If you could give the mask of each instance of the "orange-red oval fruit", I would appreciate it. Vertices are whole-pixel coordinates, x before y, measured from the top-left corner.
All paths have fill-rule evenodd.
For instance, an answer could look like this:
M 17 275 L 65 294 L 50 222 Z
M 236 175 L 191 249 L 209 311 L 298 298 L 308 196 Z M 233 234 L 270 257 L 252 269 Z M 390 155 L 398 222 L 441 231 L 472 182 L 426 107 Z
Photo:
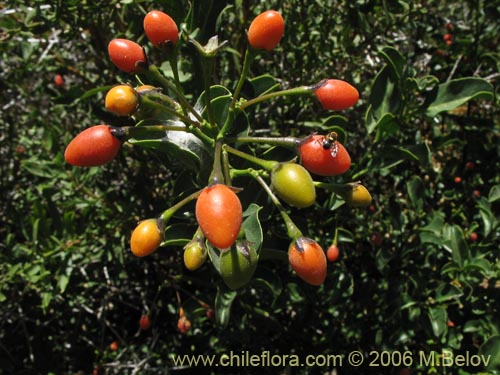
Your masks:
M 349 153 L 341 143 L 336 141 L 330 144 L 328 148 L 325 148 L 326 137 L 322 135 L 314 135 L 307 138 L 300 144 L 298 149 L 301 163 L 307 170 L 315 174 L 323 176 L 333 176 L 345 173 L 351 167 L 351 159 Z
M 111 132 L 110 126 L 106 125 L 96 125 L 85 130 L 78 134 L 67 146 L 64 154 L 65 160 L 71 165 L 86 167 L 102 165 L 112 160 L 117 154 L 120 149 L 122 142 L 115 137 Z
M 118 350 L 118 348 L 119 346 L 117 341 L 112 341 L 114 342 L 111 342 L 109 346 L 110 350 L 114 351 Z
M 336 79 L 329 79 L 318 86 L 315 90 L 315 94 L 324 109 L 329 110 L 343 110 L 355 105 L 359 98 L 359 93 L 357 89 L 345 81 Z
M 56 86 L 60 87 L 64 85 L 64 79 L 62 75 L 60 74 L 56 74 L 54 78 L 54 82 Z
M 329 262 L 334 262 L 338 259 L 339 255 L 339 249 L 337 245 L 333 244 L 327 249 L 327 251 L 326 255 Z
M 311 285 L 318 286 L 322 284 L 326 278 L 327 264 L 327 260 L 324 252 L 320 245 L 315 241 L 306 237 L 300 237 L 290 244 L 288 252 L 289 262 L 291 266 L 300 278 Z
M 135 73 L 139 72 L 143 69 L 147 62 L 146 56 L 142 47 L 138 44 L 130 40 L 117 38 L 110 41 L 108 45 L 108 53 L 111 60 L 120 70 L 129 73 Z
M 177 326 L 180 333 L 182 334 L 186 334 L 191 328 L 191 323 L 189 319 L 188 320 L 186 316 L 183 316 L 179 317 Z
M 140 318 L 139 322 L 139 326 L 141 330 L 145 331 L 149 329 L 151 326 L 151 320 L 149 316 L 147 315 L 142 315 Z
M 144 17 L 143 24 L 144 30 L 147 37 L 153 45 L 157 46 L 170 42 L 175 45 L 178 41 L 179 37 L 177 23 L 167 14 L 158 10 L 152 10 Z
M 282 37 L 284 32 L 284 20 L 279 12 L 272 10 L 268 10 L 258 15 L 251 23 L 248 32 L 248 41 L 251 46 L 256 49 L 263 49 L 269 51 L 273 49 L 278 44 Z
M 130 243 L 132 253 L 136 256 L 141 257 L 147 256 L 157 250 L 163 240 L 164 236 L 163 229 L 159 227 L 157 219 L 152 218 L 141 221 L 137 226 L 132 233 Z
M 240 230 L 242 222 L 242 208 L 240 200 L 234 192 L 228 186 L 218 183 L 213 185 L 206 187 L 199 196 L 196 203 L 195 212 L 198 223 L 204 235 L 213 246 L 220 249 L 228 248 L 233 245 L 236 240 Z

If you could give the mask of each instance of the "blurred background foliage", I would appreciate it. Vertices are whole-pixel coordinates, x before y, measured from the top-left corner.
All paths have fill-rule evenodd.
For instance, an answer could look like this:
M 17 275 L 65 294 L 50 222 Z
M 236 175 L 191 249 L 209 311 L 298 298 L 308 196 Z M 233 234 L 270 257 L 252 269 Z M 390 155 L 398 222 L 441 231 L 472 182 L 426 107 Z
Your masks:
M 407 1 L 355 0 L 224 1 L 206 0 L 182 1 L 0 1 L 0 182 L 0 374 L 90 374 L 97 367 L 102 374 L 163 374 L 188 372 L 172 366 L 170 354 L 205 354 L 268 350 L 275 354 L 335 354 L 358 350 L 440 351 L 445 349 L 495 355 L 488 367 L 452 369 L 460 374 L 500 371 L 499 301 L 500 279 L 498 207 L 500 190 L 498 83 L 500 60 L 498 49 L 500 5 L 487 1 Z M 286 22 L 285 36 L 273 53 L 262 53 L 250 71 L 253 77 L 265 74 L 275 77 L 284 88 L 316 83 L 324 78 L 339 78 L 354 83 L 362 97 L 357 107 L 325 121 L 326 116 L 312 100 L 282 99 L 261 106 L 251 117 L 253 134 L 301 136 L 339 126 L 344 130 L 354 167 L 341 180 L 361 179 L 375 199 L 366 211 L 339 207 L 322 192 L 324 203 L 305 213 L 292 210 L 303 230 L 327 247 L 338 229 L 341 260 L 329 266 L 327 281 L 320 289 L 304 285 L 280 259 L 262 259 L 255 282 L 237 293 L 221 293 L 219 277 L 208 264 L 194 274 L 183 267 L 181 246 L 164 248 L 145 260 L 132 257 L 128 247 L 128 236 L 138 220 L 155 215 L 171 205 L 192 179 L 163 156 L 126 146 L 115 161 L 101 168 L 79 169 L 68 166 L 63 159 L 64 146 L 82 129 L 100 123 L 123 125 L 125 120 L 113 117 L 103 109 L 103 94 L 108 86 L 134 78 L 118 71 L 107 58 L 107 44 L 113 37 L 125 37 L 146 45 L 141 19 L 150 9 L 160 9 L 170 14 L 182 28 L 204 44 L 214 34 L 230 43 L 217 62 L 216 82 L 233 88 L 239 73 L 246 44 L 245 30 L 256 14 L 268 9 L 280 10 Z M 481 77 L 484 81 L 458 81 L 458 91 L 488 82 L 494 95 L 485 100 L 475 94 L 434 113 L 428 109 L 437 84 L 467 77 Z M 201 92 L 200 61 L 191 45 L 182 46 L 181 70 L 186 92 L 196 98 Z M 285 251 L 289 245 L 274 211 L 265 206 L 261 216 L 267 239 L 263 247 Z M 193 326 L 186 335 L 176 329 L 181 305 Z M 289 368 L 287 373 L 325 373 L 333 368 Z M 142 314 L 151 316 L 152 330 L 140 331 L 138 321 Z M 412 368 L 413 374 L 444 373 L 442 368 Z M 224 315 L 223 326 L 212 321 L 211 308 Z M 399 367 L 373 371 L 362 369 L 359 373 L 399 373 Z M 158 61 L 157 52 L 147 47 L 150 60 Z M 339 374 L 356 373 L 352 368 L 337 368 Z M 56 86 L 55 75 L 61 75 L 65 83 Z M 452 34 L 452 43 L 445 43 L 444 34 Z M 259 369 L 264 373 L 276 373 L 276 369 Z M 252 95 L 249 84 L 243 94 Z M 108 348 L 115 340 L 118 350 Z

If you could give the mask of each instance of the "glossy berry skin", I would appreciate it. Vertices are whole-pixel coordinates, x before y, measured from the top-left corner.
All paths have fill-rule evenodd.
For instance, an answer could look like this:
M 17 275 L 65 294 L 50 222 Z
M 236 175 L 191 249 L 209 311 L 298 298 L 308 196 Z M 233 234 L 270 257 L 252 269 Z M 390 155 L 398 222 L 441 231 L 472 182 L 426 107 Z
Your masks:
M 138 257 L 142 257 L 147 256 L 157 250 L 163 240 L 164 236 L 163 230 L 159 227 L 157 219 L 147 219 L 140 222 L 133 232 L 131 236 L 130 244 L 132 253 Z
M 325 136 L 321 135 L 313 135 L 313 136 L 306 138 L 299 146 L 298 150 L 301 164 L 310 172 L 321 176 L 336 176 L 344 173 L 351 167 L 351 159 L 349 153 L 341 143 L 336 141 L 326 150 L 324 146 Z
M 338 259 L 339 255 L 339 249 L 337 245 L 333 244 L 327 249 L 326 255 L 329 262 L 334 262 Z
M 324 252 L 320 245 L 315 241 L 306 237 L 300 237 L 291 243 L 289 247 L 288 254 L 289 262 L 292 268 L 300 278 L 309 284 L 316 286 L 322 285 L 326 277 L 327 265 L 327 260 Z
M 141 330 L 145 331 L 150 329 L 151 325 L 151 320 L 149 316 L 147 315 L 142 315 L 140 318 L 139 322 L 139 326 Z
M 185 266 L 189 271 L 194 271 L 201 267 L 205 262 L 207 258 L 208 254 L 207 250 L 204 244 L 201 240 L 195 239 L 187 244 L 184 248 L 183 258 Z
M 356 104 L 359 98 L 359 93 L 357 89 L 345 81 L 336 79 L 328 79 L 319 85 L 314 91 L 315 95 L 325 110 L 344 110 L 351 107 Z
M 258 257 L 255 247 L 247 241 L 238 241 L 235 247 L 223 252 L 220 257 L 220 273 L 223 280 L 230 289 L 235 290 L 249 283 L 257 267 Z
M 108 53 L 111 60 L 119 69 L 127 73 L 137 73 L 143 70 L 147 62 L 146 56 L 142 47 L 138 44 L 130 40 L 117 38 L 110 41 L 108 45 Z
M 187 318 L 186 316 L 183 316 L 179 317 L 177 326 L 180 333 L 182 334 L 186 334 L 191 328 L 191 323 Z
M 111 127 L 107 125 L 96 125 L 85 130 L 80 133 L 70 142 L 66 148 L 64 155 L 66 161 L 74 166 L 89 167 L 102 165 L 114 159 L 120 149 L 122 142 L 115 137 L 111 132 Z
M 178 41 L 179 37 L 178 28 L 174 20 L 167 14 L 161 11 L 153 10 L 148 13 L 144 18 L 143 23 L 144 30 L 147 37 L 154 46 L 159 47 L 169 42 L 175 45 Z
M 283 162 L 273 169 L 271 176 L 271 181 L 273 189 L 280 198 L 288 204 L 298 208 L 306 208 L 314 204 L 316 197 L 316 193 L 314 183 L 310 174 L 302 165 L 291 162 Z
M 248 39 L 250 46 L 256 49 L 262 49 L 270 51 L 278 44 L 282 37 L 284 32 L 284 21 L 280 13 L 273 10 L 268 10 L 258 15 L 252 22 L 248 30 Z
M 60 74 L 56 74 L 54 78 L 54 84 L 59 87 L 63 86 L 64 84 L 64 79 L 62 75 Z
M 139 104 L 139 96 L 137 92 L 131 87 L 127 85 L 118 85 L 111 88 L 107 93 L 105 99 L 105 108 L 109 111 L 117 115 L 122 116 L 130 116 L 136 111 Z
M 218 183 L 209 186 L 204 189 L 197 199 L 195 210 L 197 221 L 204 235 L 213 246 L 219 249 L 225 249 L 231 247 L 236 240 L 240 230 L 242 222 L 242 208 L 240 200 L 234 192 L 228 186 Z
M 351 190 L 348 191 L 344 197 L 347 204 L 353 207 L 365 207 L 370 205 L 372 201 L 372 198 L 370 193 L 366 187 L 360 184 L 354 184 Z

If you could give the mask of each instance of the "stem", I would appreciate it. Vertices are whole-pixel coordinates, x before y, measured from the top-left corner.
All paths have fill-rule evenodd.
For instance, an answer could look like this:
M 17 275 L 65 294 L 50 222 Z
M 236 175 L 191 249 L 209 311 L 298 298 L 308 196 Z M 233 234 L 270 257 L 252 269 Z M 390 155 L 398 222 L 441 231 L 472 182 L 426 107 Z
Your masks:
M 243 143 L 270 144 L 268 145 L 279 146 L 289 148 L 295 148 L 302 141 L 298 138 L 290 136 L 288 137 L 265 137 L 243 136 L 239 136 L 237 137 L 227 138 L 225 139 L 227 142 L 238 143 L 238 142 Z
M 181 208 L 193 200 L 198 198 L 198 197 L 204 189 L 201 189 L 191 194 L 180 201 L 163 212 L 159 219 L 163 221 L 163 224 L 166 224 L 171 217 Z
M 195 121 L 186 115 L 178 112 L 173 108 L 168 107 L 153 100 L 147 97 L 142 97 L 141 99 L 142 103 L 149 107 L 154 108 L 173 115 L 177 117 L 182 121 L 191 125 L 197 127 L 201 126 L 199 122 Z
M 205 102 L 207 110 L 209 121 L 211 126 L 214 127 L 216 126 L 214 112 L 213 114 L 213 109 L 211 105 L 210 80 L 215 66 L 213 58 L 210 57 L 205 60 L 207 64 L 202 64 L 204 78 Z
M 226 184 L 231 185 L 231 170 L 227 151 L 224 147 L 222 150 L 222 166 L 224 177 Z
M 128 139 L 143 135 L 147 135 L 156 132 L 177 131 L 188 131 L 188 128 L 184 125 L 149 125 L 145 126 L 129 126 L 117 128 L 112 128 L 111 133 L 116 137 L 121 140 L 128 140 Z
M 176 85 L 169 80 L 164 77 L 160 72 L 157 66 L 153 64 L 151 64 L 148 69 L 145 73 L 149 75 L 154 79 L 161 83 L 165 88 L 170 90 L 174 92 L 178 99 L 182 107 L 189 110 L 196 118 L 201 124 L 204 121 L 200 114 L 199 114 L 187 100 L 182 92 L 177 89 Z
M 233 95 L 232 101 L 230 105 L 230 111 L 234 109 L 247 76 L 252 62 L 257 54 L 255 50 L 250 47 L 245 52 L 244 62 L 241 74 Z
M 301 96 L 310 95 L 313 91 L 312 86 L 301 86 L 299 87 L 273 92 L 263 95 L 257 97 L 242 103 L 239 107 L 240 110 L 244 110 L 246 108 L 250 106 L 261 102 L 267 100 L 277 97 L 284 96 Z
M 215 144 L 214 161 L 213 168 L 211 176 L 211 183 L 221 183 L 225 181 L 222 169 L 221 161 L 221 157 L 222 145 L 221 141 L 217 141 Z
M 350 191 L 352 191 L 353 187 L 357 184 L 359 184 L 359 182 L 347 183 L 345 184 L 331 183 L 314 181 L 315 188 L 316 187 L 321 188 L 335 193 L 336 194 L 343 196 Z
M 252 176 L 256 179 L 266 192 L 269 196 L 279 211 L 285 223 L 285 224 L 289 238 L 293 240 L 303 236 L 303 235 L 299 228 L 295 224 L 288 214 L 286 212 L 281 203 L 271 189 L 263 179 L 261 176 L 256 173 L 253 173 Z
M 268 171 L 272 171 L 279 163 L 278 161 L 262 159 L 241 151 L 234 148 L 226 144 L 225 146 L 224 144 L 224 149 L 228 151 L 230 153 L 260 166 L 266 170 Z

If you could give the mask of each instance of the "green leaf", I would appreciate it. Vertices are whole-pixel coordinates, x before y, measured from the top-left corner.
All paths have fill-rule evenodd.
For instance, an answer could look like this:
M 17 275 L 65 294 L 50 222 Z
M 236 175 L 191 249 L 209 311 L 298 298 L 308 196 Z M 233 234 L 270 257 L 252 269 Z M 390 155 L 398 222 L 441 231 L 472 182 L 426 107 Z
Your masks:
M 455 286 L 450 284 L 440 284 L 438 288 L 436 290 L 434 299 L 436 303 L 442 303 L 454 300 L 456 300 L 462 296 L 463 294 L 462 290 Z
M 258 254 L 259 254 L 263 239 L 263 234 L 260 222 L 258 217 L 259 211 L 263 208 L 253 203 L 247 207 L 243 215 L 244 220 L 242 224 L 243 231 L 245 232 L 245 237 L 249 242 L 253 244 Z
M 473 99 L 477 99 L 481 98 L 490 99 L 493 97 L 493 90 L 492 85 L 482 78 L 469 77 L 467 78 L 461 78 L 453 80 L 440 84 L 435 90 L 431 91 L 427 97 L 427 106 L 426 113 L 428 117 L 433 117 L 442 112 L 452 110 L 460 106 Z
M 442 244 L 447 250 L 451 252 L 453 260 L 459 265 L 463 266 L 465 260 L 469 259 L 470 255 L 468 246 L 464 238 L 464 234 L 462 229 L 457 225 L 453 225 L 445 224 L 442 235 L 444 240 Z
M 398 50 L 394 48 L 389 46 L 385 46 L 379 51 L 379 55 L 383 57 L 386 61 L 388 65 L 391 69 L 391 71 L 396 77 L 400 78 L 403 74 L 404 68 L 406 64 L 405 60 Z
M 280 87 L 280 83 L 272 76 L 269 74 L 264 74 L 259 76 L 249 79 L 249 81 L 252 86 L 254 90 L 254 98 L 271 92 L 275 90 Z
M 223 328 L 227 326 L 230 318 L 231 308 L 232 304 L 234 300 L 237 295 L 236 291 L 229 290 L 221 281 L 217 287 L 217 294 L 215 300 L 215 315 L 217 324 Z
M 497 201 L 500 200 L 500 185 L 495 185 L 493 186 L 492 186 L 489 192 L 488 199 L 489 202 L 492 203 Z
M 423 201 L 425 189 L 421 178 L 417 176 L 413 176 L 406 184 L 407 189 L 409 198 L 412 205 L 416 210 L 421 211 L 423 208 Z
M 445 308 L 441 306 L 437 306 L 435 307 L 428 307 L 428 316 L 431 326 L 433 332 L 436 337 L 440 337 L 447 332 L 447 324 L 448 320 L 447 313 Z
M 496 335 L 491 337 L 485 342 L 480 347 L 478 352 L 487 363 L 485 366 L 488 371 L 500 372 L 500 335 Z
M 497 226 L 497 220 L 495 216 L 492 211 L 491 206 L 489 199 L 483 198 L 485 197 L 480 197 L 477 201 L 476 207 L 479 211 L 480 216 L 483 222 L 484 233 L 486 237 L 491 233 L 492 229 Z

